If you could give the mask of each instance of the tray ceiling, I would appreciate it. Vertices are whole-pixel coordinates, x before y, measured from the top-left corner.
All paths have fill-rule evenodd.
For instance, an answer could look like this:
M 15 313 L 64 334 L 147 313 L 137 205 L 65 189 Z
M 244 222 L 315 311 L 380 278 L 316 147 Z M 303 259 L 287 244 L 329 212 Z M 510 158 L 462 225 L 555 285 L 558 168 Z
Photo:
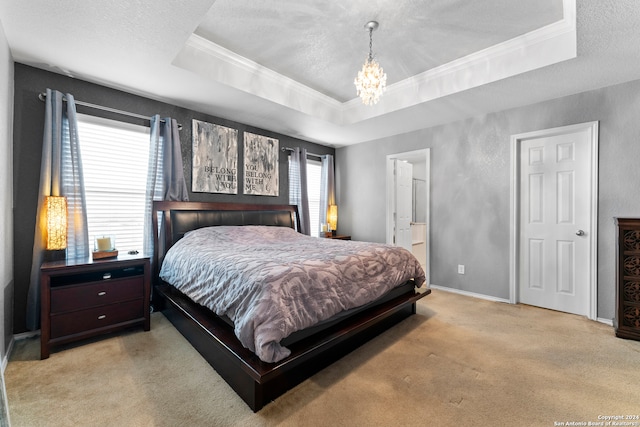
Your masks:
M 472 2 L 466 0 L 400 1 L 351 0 L 347 2 L 306 1 L 194 0 L 113 0 L 105 2 L 29 0 L 3 0 L 0 4 L 0 21 L 15 61 L 75 77 L 268 130 L 332 146 L 341 146 L 375 139 L 640 78 L 640 31 L 640 11 L 635 0 L 620 0 L 604 4 L 597 0 L 535 0 L 527 2 L 504 0 Z M 376 106 L 364 106 L 355 96 L 353 81 L 368 52 L 368 34 L 363 25 L 371 19 L 381 22 L 373 37 L 373 51 L 388 75 L 388 90 Z
M 347 2 L 307 1 L 302 2 L 293 0 L 259 2 L 248 0 L 216 0 L 194 33 L 211 42 L 344 103 L 356 96 L 354 78 L 368 55 L 369 43 L 368 31 L 363 27 L 369 20 L 378 20 L 381 26 L 373 33 L 373 48 L 376 58 L 387 73 L 389 85 L 559 21 L 563 18 L 562 2 L 555 0 L 539 0 L 524 2 L 508 0 L 473 2 L 466 0 L 432 1 L 388 1 L 352 0 Z

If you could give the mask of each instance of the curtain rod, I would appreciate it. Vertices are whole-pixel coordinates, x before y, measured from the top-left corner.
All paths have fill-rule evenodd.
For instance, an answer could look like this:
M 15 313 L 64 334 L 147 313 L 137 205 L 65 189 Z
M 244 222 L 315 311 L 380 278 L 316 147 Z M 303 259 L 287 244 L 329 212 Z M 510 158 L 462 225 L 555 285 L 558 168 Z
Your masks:
M 311 156 L 315 157 L 322 158 L 323 155 L 316 154 L 308 152 L 307 151 L 307 156 Z M 294 149 L 289 147 L 282 147 L 281 150 L 282 152 L 289 151 L 294 151 Z
M 75 104 L 91 108 L 113 113 L 117 114 L 131 117 L 146 120 L 150 120 L 151 118 L 147 116 L 142 115 L 112 108 L 86 102 L 75 100 Z M 46 93 L 42 92 L 38 96 L 39 99 L 44 102 L 46 99 Z M 178 123 L 178 129 L 182 130 L 182 125 Z M 63 96 L 63 101 L 67 100 L 65 96 Z M 161 119 L 162 123 L 166 120 Z

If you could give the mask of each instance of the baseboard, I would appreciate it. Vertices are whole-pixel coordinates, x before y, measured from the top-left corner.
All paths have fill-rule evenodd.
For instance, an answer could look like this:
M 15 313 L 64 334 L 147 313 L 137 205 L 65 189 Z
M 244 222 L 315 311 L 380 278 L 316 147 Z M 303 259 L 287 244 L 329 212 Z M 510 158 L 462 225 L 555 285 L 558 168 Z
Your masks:
M 613 327 L 613 319 L 609 319 L 597 317 L 596 321 L 607 325 Z
M 429 287 L 433 289 L 449 292 L 477 298 L 491 301 L 498 302 L 506 303 L 510 304 L 509 300 L 481 294 L 466 291 L 447 287 L 439 286 L 431 284 Z M 602 318 L 598 317 L 596 321 L 613 327 L 613 320 L 611 319 Z
M 496 302 L 506 303 L 510 303 L 509 299 L 505 299 L 487 295 L 456 289 L 448 287 L 440 286 L 432 284 L 428 286 L 433 289 L 445 291 L 447 292 L 459 294 L 472 297 L 486 300 Z
M 6 368 L 8 363 L 9 358 L 13 349 L 14 345 L 15 338 L 13 337 L 12 337 L 4 355 L 1 362 L 1 366 L 0 366 L 2 374 L 4 374 Z
M 1 367 L 0 380 L 0 426 L 9 426 L 11 425 L 8 408 L 9 408 L 8 404 L 6 388 L 4 378 L 4 373 L 8 363 L 9 357 L 13 348 L 14 344 L 14 337 L 11 337 L 10 342 L 2 359 L 0 369 Z
M 39 336 L 40 334 L 40 330 L 36 330 L 34 331 L 30 331 L 17 334 L 14 334 L 13 337 L 14 340 L 20 340 L 34 337 L 35 336 Z
M 16 334 L 13 335 L 11 340 L 8 346 L 4 356 L 1 362 L 1 368 L 3 374 L 8 363 L 8 359 L 9 359 L 14 346 L 15 341 L 25 339 L 31 338 L 40 335 L 40 330 L 35 330 L 37 331 L 32 331 Z

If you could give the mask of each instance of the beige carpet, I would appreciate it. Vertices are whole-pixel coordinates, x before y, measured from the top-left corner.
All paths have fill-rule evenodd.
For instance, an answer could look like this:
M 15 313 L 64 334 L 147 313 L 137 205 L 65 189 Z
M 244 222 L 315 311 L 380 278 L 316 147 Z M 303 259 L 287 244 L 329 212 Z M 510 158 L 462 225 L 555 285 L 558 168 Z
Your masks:
M 152 315 L 152 331 L 137 331 L 54 352 L 49 360 L 40 361 L 38 339 L 17 342 L 5 374 L 12 426 L 460 426 L 552 426 L 570 422 L 597 422 L 599 416 L 640 414 L 640 342 L 617 339 L 611 327 L 576 316 L 525 306 L 494 303 L 435 290 L 418 304 L 418 313 L 293 389 L 255 414 L 248 408 L 159 312 Z

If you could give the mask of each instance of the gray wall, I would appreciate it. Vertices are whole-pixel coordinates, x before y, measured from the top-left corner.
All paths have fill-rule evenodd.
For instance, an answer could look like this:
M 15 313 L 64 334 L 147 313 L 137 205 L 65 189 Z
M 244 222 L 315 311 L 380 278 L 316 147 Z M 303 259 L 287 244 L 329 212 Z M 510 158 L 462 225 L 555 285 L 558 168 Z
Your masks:
M 615 315 L 615 216 L 640 216 L 640 80 L 583 93 L 525 107 L 513 109 L 392 137 L 337 149 L 336 166 L 341 232 L 352 235 L 354 239 L 385 242 L 385 155 L 431 147 L 431 280 L 432 284 L 505 299 L 509 297 L 509 260 L 510 136 L 515 134 L 592 121 L 600 122 L 599 148 L 598 318 L 612 319 Z M 465 264 L 466 275 L 457 274 L 457 264 Z
M 16 63 L 15 68 L 15 83 L 13 176 L 14 182 L 14 236 L 15 266 L 14 333 L 26 331 L 25 315 L 35 220 L 44 120 L 44 103 L 38 99 L 38 94 L 49 88 L 73 94 L 76 100 L 149 116 L 158 113 L 163 117 L 170 116 L 183 125 L 180 135 L 184 169 L 190 200 L 199 201 L 275 204 L 288 204 L 288 193 L 287 154 L 280 153 L 279 176 L 280 188 L 278 197 L 197 193 L 191 193 L 192 157 L 192 118 L 238 129 L 239 141 L 245 131 L 278 138 L 281 147 L 304 147 L 311 152 L 319 154 L 335 154 L 334 149 L 250 126 L 116 90 Z M 78 107 L 78 111 L 109 117 L 109 115 L 99 111 Z M 238 169 L 242 170 L 242 156 L 240 152 Z M 111 116 L 118 119 L 132 121 L 122 116 Z M 134 119 L 134 123 L 144 124 Z M 243 145 L 239 142 L 239 150 Z
M 13 276 L 13 253 L 12 242 L 13 238 L 12 201 L 12 146 L 13 98 L 13 62 L 1 21 L 0 24 L 0 172 L 0 320 L 0 357 L 4 363 L 6 352 L 12 336 Z

